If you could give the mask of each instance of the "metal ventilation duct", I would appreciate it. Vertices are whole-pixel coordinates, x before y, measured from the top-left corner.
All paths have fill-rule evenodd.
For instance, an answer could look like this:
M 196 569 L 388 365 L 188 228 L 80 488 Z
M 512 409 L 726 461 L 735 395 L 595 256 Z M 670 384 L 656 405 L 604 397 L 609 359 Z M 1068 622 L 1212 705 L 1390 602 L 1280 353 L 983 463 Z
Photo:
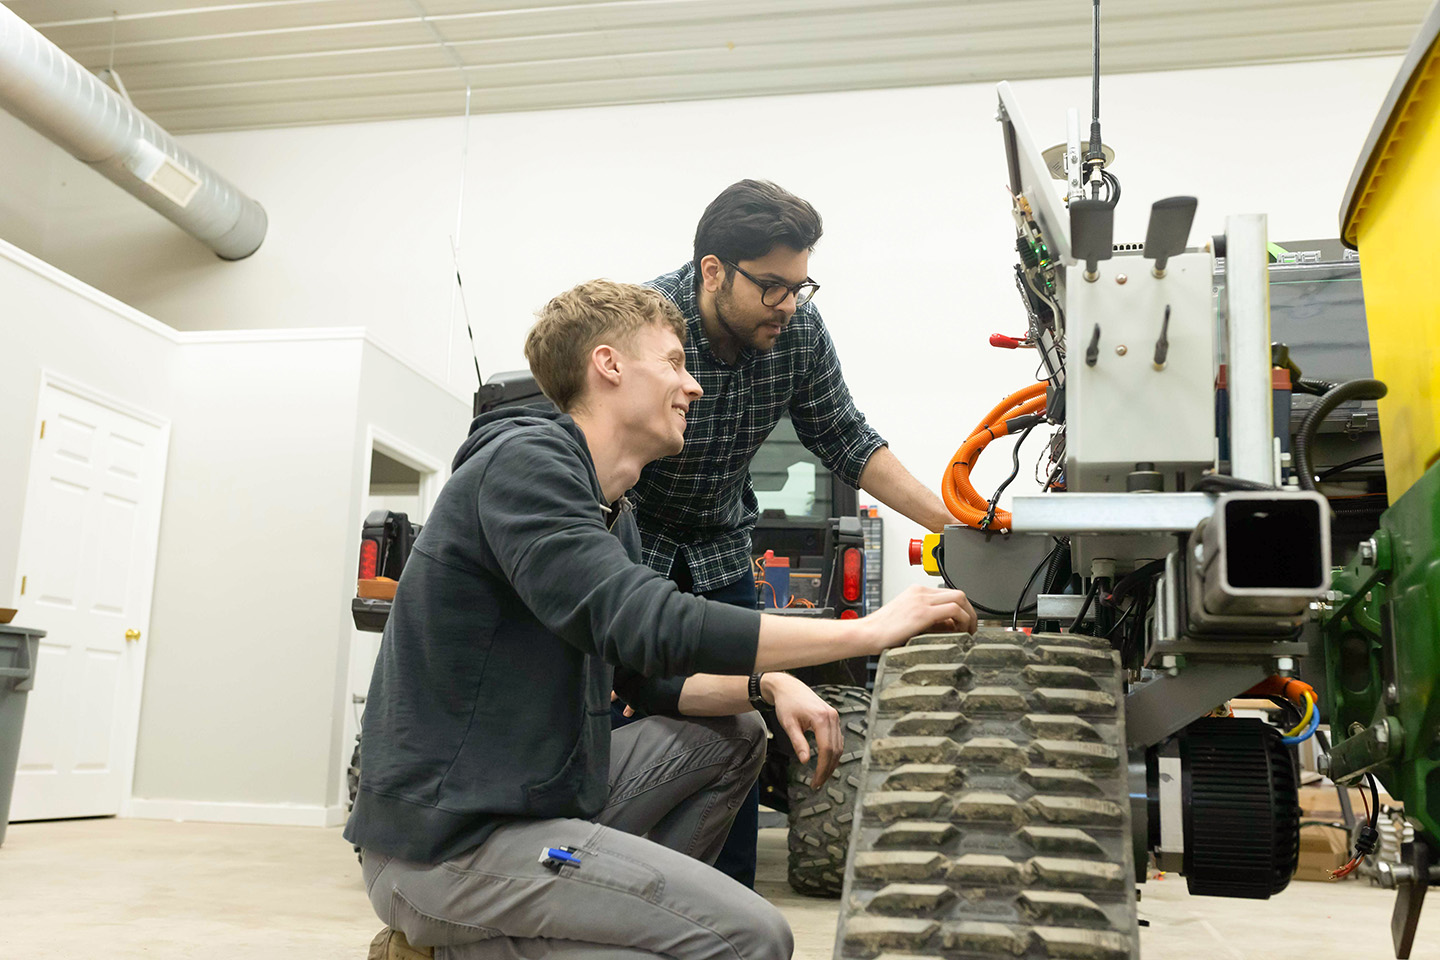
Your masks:
M 0 4 L 0 106 L 205 243 L 224 259 L 238 261 L 254 253 L 264 239 L 268 220 L 262 207 L 179 145 L 174 138 L 11 11 Z

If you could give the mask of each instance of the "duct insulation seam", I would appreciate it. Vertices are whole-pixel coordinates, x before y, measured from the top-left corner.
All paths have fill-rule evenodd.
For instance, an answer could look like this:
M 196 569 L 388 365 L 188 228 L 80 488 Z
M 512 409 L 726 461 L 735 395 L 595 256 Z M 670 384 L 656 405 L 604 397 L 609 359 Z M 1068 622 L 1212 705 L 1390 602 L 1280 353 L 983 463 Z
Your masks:
M 173 137 L 5 6 L 0 5 L 0 106 L 93 168 L 230 261 L 246 258 L 260 247 L 268 227 L 263 207 L 182 147 Z

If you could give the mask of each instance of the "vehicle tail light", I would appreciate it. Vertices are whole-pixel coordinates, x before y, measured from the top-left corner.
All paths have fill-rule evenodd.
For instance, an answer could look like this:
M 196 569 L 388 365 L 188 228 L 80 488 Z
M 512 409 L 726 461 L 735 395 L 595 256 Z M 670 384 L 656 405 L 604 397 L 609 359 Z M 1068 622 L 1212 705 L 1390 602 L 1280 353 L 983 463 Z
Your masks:
M 862 557 L 860 548 L 851 547 L 845 550 L 842 561 L 842 596 L 848 602 L 858 602 L 861 594 L 861 565 Z
M 377 577 L 378 565 L 378 542 L 368 539 L 363 539 L 361 544 L 359 568 L 359 579 L 373 579 Z

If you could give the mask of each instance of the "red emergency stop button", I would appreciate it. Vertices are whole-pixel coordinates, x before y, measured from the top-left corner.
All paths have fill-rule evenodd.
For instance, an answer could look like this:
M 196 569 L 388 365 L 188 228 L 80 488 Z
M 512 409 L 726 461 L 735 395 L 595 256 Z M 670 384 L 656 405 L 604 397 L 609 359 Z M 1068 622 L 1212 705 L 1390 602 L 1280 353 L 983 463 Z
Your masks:
M 923 561 L 923 539 L 911 539 L 909 546 L 909 559 L 910 565 L 922 565 Z

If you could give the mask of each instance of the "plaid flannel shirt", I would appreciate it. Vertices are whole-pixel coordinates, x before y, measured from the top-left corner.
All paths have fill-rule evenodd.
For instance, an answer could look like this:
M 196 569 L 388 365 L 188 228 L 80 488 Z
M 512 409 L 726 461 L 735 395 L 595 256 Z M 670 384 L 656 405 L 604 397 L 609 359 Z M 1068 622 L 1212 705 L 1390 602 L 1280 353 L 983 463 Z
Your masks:
M 752 457 L 788 408 L 799 439 L 839 478 L 858 488 L 860 473 L 872 454 L 886 443 L 857 410 L 846 385 L 832 341 L 813 302 L 801 305 L 771 351 L 744 351 L 732 366 L 711 352 L 700 316 L 693 263 L 648 283 L 677 305 L 687 322 L 686 365 L 705 393 L 689 407 L 683 452 L 648 464 L 630 495 L 642 536 L 644 563 L 668 576 L 678 553 L 686 559 L 697 593 L 734 582 L 751 571 L 751 532 L 759 515 L 749 470 Z

